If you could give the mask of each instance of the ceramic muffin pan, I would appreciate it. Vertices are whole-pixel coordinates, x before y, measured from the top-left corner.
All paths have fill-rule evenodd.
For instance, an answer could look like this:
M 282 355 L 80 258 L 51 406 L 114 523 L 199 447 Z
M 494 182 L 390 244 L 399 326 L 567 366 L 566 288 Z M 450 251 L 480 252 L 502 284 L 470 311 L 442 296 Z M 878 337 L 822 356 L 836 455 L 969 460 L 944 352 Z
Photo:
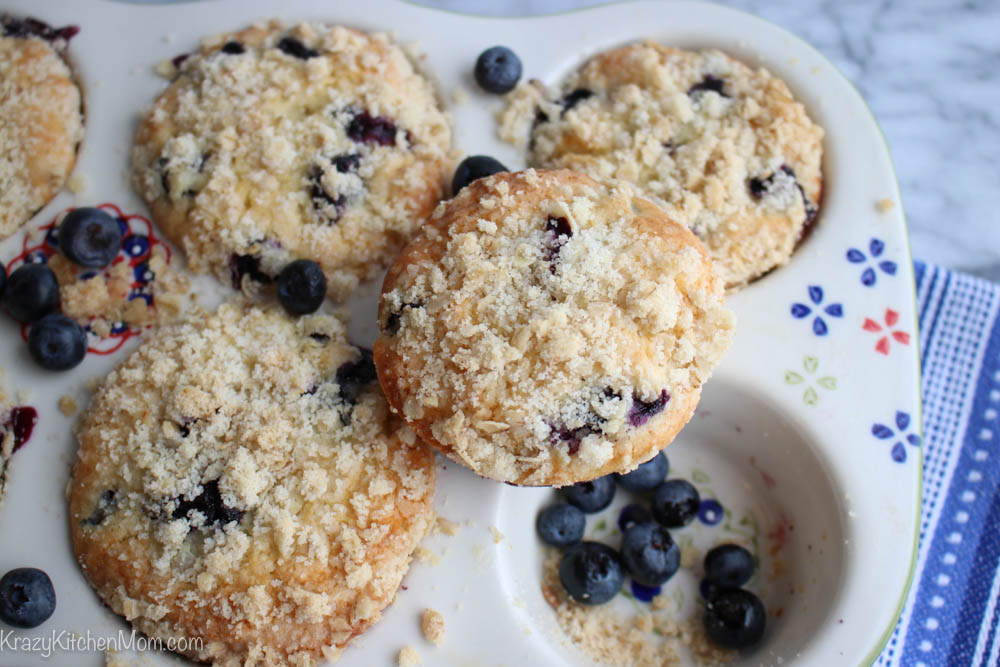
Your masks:
M 728 298 L 739 319 L 734 345 L 708 384 L 692 421 L 667 449 L 672 476 L 694 482 L 704 501 L 696 522 L 674 534 L 699 553 L 724 540 L 753 544 L 760 563 L 752 587 L 770 611 L 762 643 L 738 656 L 736 664 L 867 664 L 877 656 L 897 619 L 915 558 L 921 478 L 919 375 L 912 263 L 893 166 L 884 139 L 858 91 L 820 54 L 789 33 L 752 16 L 714 5 L 691 2 L 631 2 L 530 19 L 488 19 L 437 11 L 389 0 L 339 4 L 314 0 L 224 0 L 156 6 L 94 2 L 8 0 L 6 11 L 82 28 L 68 50 L 86 99 L 86 132 L 75 171 L 76 195 L 64 190 L 0 248 L 5 265 L 45 237 L 43 227 L 69 206 L 113 204 L 140 230 L 150 215 L 128 184 L 129 153 L 138 116 L 166 83 L 153 71 L 157 63 L 195 48 L 201 36 L 241 28 L 257 19 L 312 20 L 388 32 L 417 52 L 454 118 L 456 145 L 465 154 L 491 154 L 513 169 L 524 165 L 524 156 L 497 139 L 495 117 L 501 98 L 480 92 L 471 77 L 475 58 L 487 47 L 503 43 L 520 55 L 526 75 L 553 85 L 599 50 L 646 38 L 685 48 L 714 47 L 780 76 L 824 130 L 824 193 L 818 224 L 788 264 Z M 562 631 L 542 593 L 544 549 L 534 530 L 535 517 L 557 492 L 493 484 L 439 457 L 438 514 L 459 525 L 455 535 L 431 535 L 383 619 L 342 653 L 344 665 L 390 665 L 404 646 L 414 646 L 425 665 L 585 665 L 590 660 Z M 29 565 L 49 572 L 59 600 L 55 614 L 45 625 L 18 636 L 64 638 L 47 661 L 42 653 L 0 654 L 2 664 L 104 665 L 103 645 L 127 648 L 131 627 L 105 609 L 84 579 L 70 550 L 65 490 L 76 445 L 57 401 L 67 394 L 86 406 L 88 380 L 103 377 L 138 340 L 127 332 L 68 373 L 43 372 L 33 365 L 22 342 L 19 324 L 0 316 L 2 383 L 10 394 L 39 413 L 32 437 L 12 458 L 4 503 L 0 509 L 0 570 Z M 352 338 L 368 346 L 375 340 L 377 282 L 363 286 L 350 301 Z M 664 586 L 677 619 L 699 613 L 697 567 L 684 569 Z M 616 513 L 627 499 L 621 492 L 611 508 L 588 518 L 587 536 L 614 541 Z M 439 610 L 447 625 L 444 645 L 435 648 L 421 637 L 418 618 L 424 608 Z M 193 279 L 200 305 L 210 306 L 234 292 L 208 276 Z M 153 664 L 181 664 L 183 659 L 166 652 L 146 655 Z M 66 636 L 85 637 L 87 652 L 66 652 Z M 627 611 L 647 603 L 622 594 L 612 603 Z M 181 252 L 171 264 L 183 268 Z

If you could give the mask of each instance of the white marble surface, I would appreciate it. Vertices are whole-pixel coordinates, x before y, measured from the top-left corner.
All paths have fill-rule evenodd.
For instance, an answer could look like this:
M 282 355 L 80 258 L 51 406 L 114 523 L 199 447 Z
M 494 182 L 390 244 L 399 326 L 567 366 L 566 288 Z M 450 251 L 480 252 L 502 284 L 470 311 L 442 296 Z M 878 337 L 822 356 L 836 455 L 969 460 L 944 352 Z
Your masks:
M 748 11 L 792 31 L 815 46 L 857 86 L 870 105 L 887 138 L 896 165 L 915 258 L 959 268 L 1000 282 L 1000 0 L 795 0 L 724 0 L 720 3 Z M 415 0 L 421 4 L 471 13 L 514 16 L 556 12 L 602 3 L 595 0 Z

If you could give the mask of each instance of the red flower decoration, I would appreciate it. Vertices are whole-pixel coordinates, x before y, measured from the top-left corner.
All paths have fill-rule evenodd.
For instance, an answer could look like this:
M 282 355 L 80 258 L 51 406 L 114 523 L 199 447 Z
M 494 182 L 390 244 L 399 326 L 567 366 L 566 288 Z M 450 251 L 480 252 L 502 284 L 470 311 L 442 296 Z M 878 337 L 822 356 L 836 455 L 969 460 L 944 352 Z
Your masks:
M 888 355 L 890 347 L 890 337 L 900 343 L 908 346 L 910 342 L 910 334 L 906 332 L 898 330 L 892 330 L 892 327 L 899 321 L 899 316 L 898 312 L 887 308 L 884 315 L 884 327 L 870 318 L 865 318 L 862 327 L 865 331 L 876 333 L 886 331 L 886 335 L 881 336 L 878 340 L 875 346 L 875 350 L 884 355 Z

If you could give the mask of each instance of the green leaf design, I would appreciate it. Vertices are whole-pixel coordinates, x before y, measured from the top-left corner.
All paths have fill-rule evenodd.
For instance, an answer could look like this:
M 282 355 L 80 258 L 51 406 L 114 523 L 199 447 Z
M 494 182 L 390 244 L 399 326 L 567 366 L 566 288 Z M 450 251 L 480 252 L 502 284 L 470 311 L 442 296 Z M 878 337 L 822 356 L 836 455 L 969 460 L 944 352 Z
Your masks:
M 836 389 L 836 378 L 829 376 L 823 377 L 817 380 L 817 384 L 825 389 L 834 390 Z
M 622 595 L 631 600 L 635 600 L 635 598 L 633 594 L 629 591 L 623 589 L 621 592 Z
M 816 372 L 818 365 L 818 361 L 816 357 L 806 356 L 804 359 L 804 367 L 807 372 L 811 374 Z
M 680 587 L 675 587 L 674 592 L 672 596 L 676 604 L 678 612 L 682 610 L 685 598 L 685 595 L 683 591 Z
M 656 635 L 662 637 L 664 636 L 663 632 L 657 627 L 653 627 L 652 632 Z
M 607 523 L 606 519 L 602 518 L 594 525 L 594 532 L 607 530 Z
M 804 380 L 803 376 L 791 370 L 785 372 L 785 381 L 787 384 L 794 385 L 802 383 Z
M 811 406 L 815 406 L 818 402 L 818 395 L 814 388 L 810 386 L 811 387 L 807 387 L 803 395 L 803 399 L 806 404 Z
M 691 473 L 691 476 L 694 481 L 700 483 L 707 483 L 710 481 L 710 477 L 702 469 L 694 468 Z

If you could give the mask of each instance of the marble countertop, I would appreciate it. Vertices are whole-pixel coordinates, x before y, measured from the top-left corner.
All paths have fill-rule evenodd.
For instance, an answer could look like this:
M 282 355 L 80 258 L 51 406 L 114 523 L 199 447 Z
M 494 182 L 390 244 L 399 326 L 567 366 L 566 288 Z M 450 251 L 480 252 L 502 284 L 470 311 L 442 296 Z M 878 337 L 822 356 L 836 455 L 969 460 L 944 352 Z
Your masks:
M 915 258 L 966 271 L 1000 282 L 1000 34 L 1000 3 L 993 0 L 799 0 L 793 3 L 774 0 L 722 0 L 722 4 L 747 11 L 784 27 L 814 45 L 857 86 L 870 105 L 887 138 L 897 170 Z M 414 0 L 419 4 L 478 14 L 519 16 L 563 11 L 603 3 L 599 0 Z

